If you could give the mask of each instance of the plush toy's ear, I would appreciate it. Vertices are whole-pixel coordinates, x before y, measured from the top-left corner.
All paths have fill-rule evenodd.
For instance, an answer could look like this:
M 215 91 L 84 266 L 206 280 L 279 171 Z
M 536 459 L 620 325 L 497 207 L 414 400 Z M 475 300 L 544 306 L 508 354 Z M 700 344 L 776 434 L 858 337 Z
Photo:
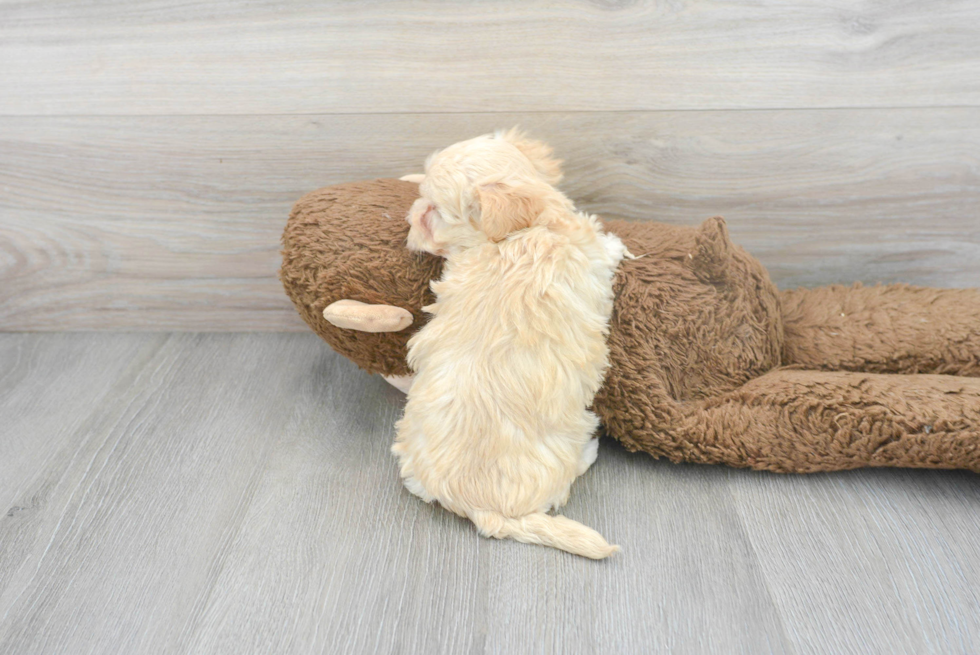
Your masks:
M 561 169 L 562 161 L 554 158 L 552 148 L 545 143 L 528 138 L 519 128 L 515 127 L 504 132 L 498 133 L 498 137 L 518 148 L 532 163 L 544 181 L 553 185 L 558 183 L 563 175 Z
M 726 223 L 722 217 L 714 217 L 704 221 L 696 230 L 694 251 L 689 254 L 690 264 L 698 277 L 709 281 L 720 282 L 727 278 L 731 270 L 733 248 L 728 232 Z
M 477 193 L 480 209 L 481 228 L 491 241 L 498 242 L 512 232 L 531 226 L 544 210 L 545 205 L 538 191 L 528 186 L 515 186 L 499 182 L 477 186 Z

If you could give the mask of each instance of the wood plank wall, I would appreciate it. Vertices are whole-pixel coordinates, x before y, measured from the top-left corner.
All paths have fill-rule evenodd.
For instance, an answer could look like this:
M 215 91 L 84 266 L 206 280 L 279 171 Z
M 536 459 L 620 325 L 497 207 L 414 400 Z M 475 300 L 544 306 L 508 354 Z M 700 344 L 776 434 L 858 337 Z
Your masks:
M 732 1 L 448 3 L 401 0 L 355 3 L 233 1 L 192 4 L 170 0 L 23 2 L 0 3 L 0 330 L 304 330 L 277 281 L 279 235 L 292 203 L 306 192 L 330 183 L 416 172 L 430 150 L 492 129 L 519 124 L 552 143 L 567 163 L 564 188 L 582 207 L 606 216 L 690 224 L 717 213 L 727 217 L 734 238 L 762 260 L 779 286 L 898 281 L 937 286 L 980 286 L 980 0 L 828 2 Z

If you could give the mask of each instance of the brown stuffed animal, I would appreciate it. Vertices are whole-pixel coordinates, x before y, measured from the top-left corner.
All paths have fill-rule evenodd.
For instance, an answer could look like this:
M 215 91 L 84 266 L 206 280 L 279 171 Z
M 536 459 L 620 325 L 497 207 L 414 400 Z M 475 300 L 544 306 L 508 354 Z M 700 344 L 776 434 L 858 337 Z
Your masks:
M 759 262 L 730 242 L 724 220 L 715 217 L 694 228 L 646 222 L 609 221 L 604 224 L 639 258 L 622 262 L 615 281 L 616 300 L 609 339 L 611 367 L 593 406 L 608 433 L 629 448 L 678 461 L 722 464 L 783 472 L 807 472 L 877 466 L 980 469 L 980 290 L 919 288 L 903 285 L 864 287 L 860 285 L 778 291 Z M 404 248 L 409 227 L 403 217 L 419 193 L 414 183 L 383 179 L 324 188 L 307 195 L 296 204 L 283 235 L 282 283 L 303 319 L 335 349 L 369 372 L 397 377 L 411 375 L 405 361 L 407 340 L 425 320 L 421 307 L 434 301 L 428 283 L 440 276 L 442 260 Z

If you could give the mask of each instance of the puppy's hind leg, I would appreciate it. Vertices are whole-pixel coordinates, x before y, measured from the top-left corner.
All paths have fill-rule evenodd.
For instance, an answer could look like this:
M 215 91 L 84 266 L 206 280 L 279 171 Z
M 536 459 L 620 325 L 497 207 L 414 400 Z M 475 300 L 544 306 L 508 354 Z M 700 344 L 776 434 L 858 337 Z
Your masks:
M 413 459 L 408 450 L 405 443 L 397 440 L 391 447 L 391 452 L 399 459 L 400 469 L 400 473 L 404 486 L 413 494 L 425 501 L 430 503 L 434 501 L 435 497 L 430 494 L 419 480 L 415 476 Z
M 428 492 L 417 478 L 413 477 L 405 477 L 403 480 L 405 487 L 412 493 L 428 503 L 434 502 L 437 499 Z

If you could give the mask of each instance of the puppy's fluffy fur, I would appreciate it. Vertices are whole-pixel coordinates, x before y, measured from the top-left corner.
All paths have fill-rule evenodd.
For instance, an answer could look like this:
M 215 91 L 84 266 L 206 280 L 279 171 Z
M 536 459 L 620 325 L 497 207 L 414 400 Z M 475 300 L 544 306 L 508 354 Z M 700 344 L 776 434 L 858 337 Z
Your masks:
M 424 309 L 434 316 L 408 343 L 408 362 L 416 372 L 392 450 L 399 457 L 404 483 L 411 492 L 472 520 L 482 535 L 547 545 L 591 558 L 603 558 L 618 550 L 592 529 L 564 517 L 546 514 L 567 502 L 572 482 L 596 460 L 598 418 L 587 409 L 602 381 L 608 363 L 605 339 L 612 307 L 612 278 L 625 250 L 617 236 L 603 233 L 596 217 L 576 212 L 571 202 L 553 186 L 562 176 L 549 148 L 512 130 L 455 144 L 429 158 L 419 198 L 410 210 L 408 246 L 447 257 L 442 278 L 431 285 L 438 301 Z

